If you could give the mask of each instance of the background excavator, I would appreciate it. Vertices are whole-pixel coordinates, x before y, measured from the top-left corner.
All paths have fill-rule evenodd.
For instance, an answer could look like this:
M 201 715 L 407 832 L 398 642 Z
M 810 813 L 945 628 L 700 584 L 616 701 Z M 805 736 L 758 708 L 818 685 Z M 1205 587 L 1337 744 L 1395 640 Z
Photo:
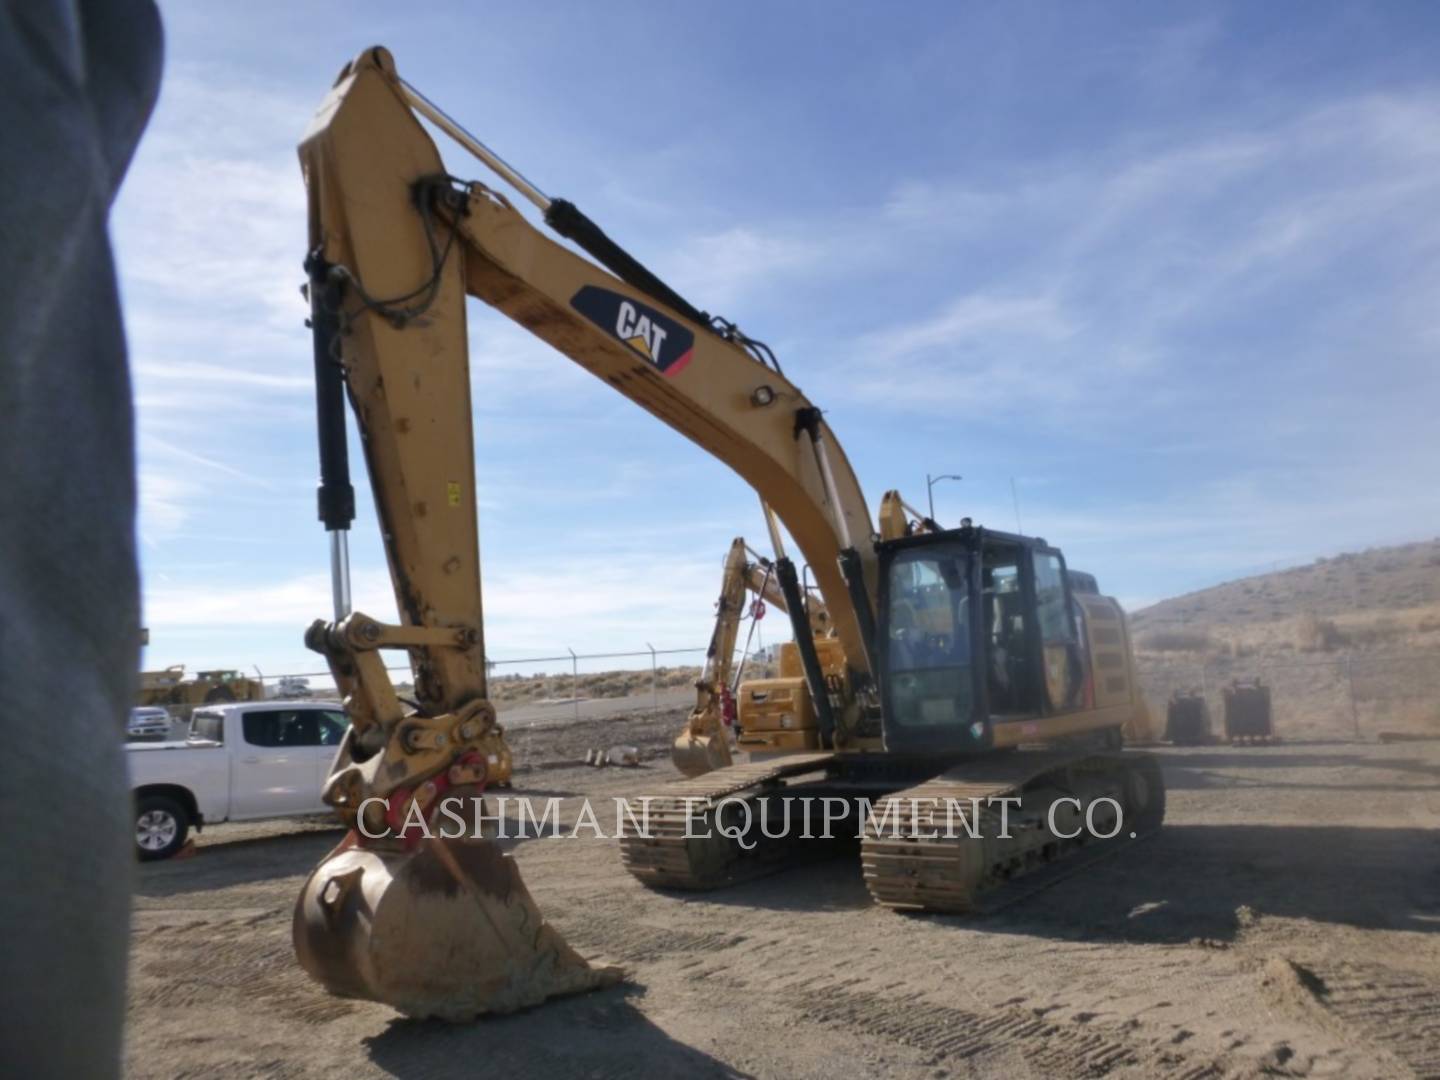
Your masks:
M 571 203 L 548 197 L 399 77 L 388 51 L 372 48 L 343 69 L 299 148 L 309 197 L 309 278 L 321 454 L 320 515 L 330 533 L 336 616 L 311 626 L 306 642 L 325 655 L 352 718 L 324 794 L 353 830 L 307 879 L 294 916 L 296 948 L 303 965 L 333 991 L 385 1001 L 410 1014 L 462 1018 L 597 986 L 616 974 L 588 966 L 542 921 L 511 860 L 490 844 L 424 836 L 444 799 L 474 795 L 508 771 L 509 755 L 486 693 L 465 308 L 467 294 L 483 300 L 728 465 L 761 496 L 810 711 L 783 743 L 654 793 L 649 829 L 621 839 L 624 863 L 646 885 L 704 889 L 784 866 L 804 853 L 799 836 L 735 838 L 712 828 L 726 803 L 773 804 L 816 794 L 900 807 L 917 794 L 1019 800 L 1007 832 L 865 834 L 860 853 L 868 888 L 890 906 L 966 912 L 1051 868 L 1104 847 L 1051 830 L 1101 806 L 1099 826 L 1121 817 L 1133 837 L 1158 828 L 1165 804 L 1160 772 L 1150 756 L 1120 751 L 1122 728 L 1139 709 L 1127 629 L 1116 602 L 1075 588 L 1060 551 L 1040 539 L 978 527 L 878 530 L 853 471 L 820 410 L 786 377 L 772 352 L 732 323 L 699 310 L 649 272 Z M 389 626 L 350 609 L 345 535 L 354 514 L 344 436 L 347 391 L 359 426 L 401 620 Z M 419 118 L 423 116 L 498 174 L 588 259 L 544 235 L 497 190 L 450 176 Z M 809 568 L 833 625 L 835 659 L 826 664 L 808 623 L 791 541 Z M 414 673 L 414 701 L 400 701 L 380 659 L 381 649 L 407 650 Z M 1076 809 L 1051 822 L 1049 811 L 1069 798 Z
M 739 666 L 734 660 L 747 591 L 757 599 L 750 618 L 752 631 L 766 604 L 788 614 L 785 598 L 778 585 L 771 561 L 750 549 L 743 538 L 734 539 L 724 562 L 721 590 L 716 605 L 716 620 L 702 673 L 696 682 L 697 702 L 671 749 L 672 762 L 683 775 L 694 776 L 733 764 L 732 726 L 744 746 L 746 723 L 757 723 L 765 701 L 765 690 L 756 688 L 756 682 L 742 683 L 744 657 L 750 653 L 748 640 Z M 822 598 L 808 589 L 805 595 L 805 612 L 811 635 L 820 643 L 831 636 L 829 615 Z M 789 642 L 780 644 L 782 671 L 791 666 L 794 644 Z M 740 722 L 736 700 L 742 698 L 752 706 L 744 722 Z
M 746 752 L 807 746 L 805 733 L 817 727 L 816 715 L 797 642 L 789 640 L 778 645 L 778 674 L 742 682 L 736 674 L 733 687 L 736 746 Z M 744 555 L 732 546 L 717 612 L 716 632 L 699 687 L 700 699 L 672 749 L 672 761 L 689 778 L 734 763 L 722 721 L 724 702 L 710 687 L 725 684 L 713 681 L 709 659 L 724 635 L 733 649 L 742 592 L 737 578 Z M 802 589 L 809 635 L 827 687 L 844 687 L 845 657 L 823 598 L 812 588 Z M 937 526 L 914 512 L 894 489 L 883 495 L 879 517 L 881 538 L 895 538 Z M 743 584 L 758 596 L 789 614 L 771 560 L 756 554 L 757 561 L 743 564 Z M 779 543 L 770 508 L 761 506 L 775 542 Z

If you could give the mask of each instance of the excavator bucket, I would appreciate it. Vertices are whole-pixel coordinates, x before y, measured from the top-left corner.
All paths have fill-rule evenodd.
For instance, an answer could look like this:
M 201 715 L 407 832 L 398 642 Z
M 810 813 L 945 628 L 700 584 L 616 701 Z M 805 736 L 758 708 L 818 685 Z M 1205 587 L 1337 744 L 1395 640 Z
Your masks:
M 551 997 L 580 993 L 618 982 L 624 974 L 617 968 L 591 966 L 544 920 L 524 884 L 514 860 L 491 841 L 431 839 L 409 852 L 376 850 L 343 843 L 316 867 L 305 884 L 293 914 L 294 948 L 303 967 L 332 993 L 382 1002 L 411 1017 L 466 1021 L 486 1013 L 506 1013 L 540 1004 Z
M 729 745 L 728 734 L 723 729 L 716 734 L 704 735 L 695 735 L 686 727 L 673 742 L 671 754 L 674 765 L 685 777 L 694 777 L 731 765 L 733 761 Z

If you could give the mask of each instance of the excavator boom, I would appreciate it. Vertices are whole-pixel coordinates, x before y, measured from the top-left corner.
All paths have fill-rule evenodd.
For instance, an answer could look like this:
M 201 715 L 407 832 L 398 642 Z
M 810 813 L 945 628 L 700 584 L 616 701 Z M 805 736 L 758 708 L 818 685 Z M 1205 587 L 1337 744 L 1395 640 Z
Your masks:
M 777 514 L 812 570 L 853 668 L 868 671 L 866 648 L 838 562 L 848 538 L 864 554 L 873 526 L 858 480 L 818 409 L 772 364 L 747 351 L 744 336 L 699 314 L 699 322 L 551 239 L 532 225 L 502 194 L 476 182 L 458 184 L 444 173 L 437 151 L 411 108 L 417 96 L 396 74 L 388 52 L 375 47 L 345 68 L 305 140 L 301 153 L 319 182 L 312 182 L 312 220 L 342 222 L 343 233 L 322 227 L 311 243 L 350 286 L 351 305 L 382 317 L 353 320 L 353 334 L 371 338 L 373 353 L 418 361 L 406 368 L 426 371 L 422 358 L 464 354 L 464 293 L 482 299 L 733 468 Z M 546 199 L 546 219 L 624 269 L 638 266 L 567 202 Z M 426 393 L 463 392 L 463 371 L 452 374 L 452 385 Z M 445 508 L 444 477 L 431 481 Z M 469 408 L 464 398 L 449 403 L 452 413 Z M 864 583 L 873 598 L 873 567 Z

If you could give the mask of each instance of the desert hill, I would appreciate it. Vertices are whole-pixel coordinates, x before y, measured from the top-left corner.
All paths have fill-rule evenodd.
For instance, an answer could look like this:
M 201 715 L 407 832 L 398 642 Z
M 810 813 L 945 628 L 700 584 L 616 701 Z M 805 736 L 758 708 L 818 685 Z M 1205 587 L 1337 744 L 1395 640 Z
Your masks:
M 1149 652 L 1228 650 L 1232 652 L 1313 652 L 1421 645 L 1440 646 L 1440 539 L 1317 559 L 1312 564 L 1240 579 L 1170 599 L 1131 614 L 1131 622 L 1139 650 Z
M 1240 579 L 1159 602 L 1132 614 L 1132 622 L 1139 629 L 1179 623 L 1235 623 L 1303 614 L 1334 616 L 1369 608 L 1399 609 L 1440 603 L 1440 539 L 1398 546 L 1375 548 L 1316 560 L 1311 564 Z

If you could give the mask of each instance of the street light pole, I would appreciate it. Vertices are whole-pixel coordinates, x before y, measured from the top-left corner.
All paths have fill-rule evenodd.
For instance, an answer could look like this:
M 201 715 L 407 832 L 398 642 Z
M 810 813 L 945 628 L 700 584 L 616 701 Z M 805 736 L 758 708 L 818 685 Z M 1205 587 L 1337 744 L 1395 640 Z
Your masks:
M 926 477 L 927 483 L 927 498 L 929 509 L 929 516 L 931 521 L 936 521 L 933 503 L 933 484 L 945 480 L 962 481 L 963 477 L 957 474 L 944 474 L 933 476 L 927 473 Z

